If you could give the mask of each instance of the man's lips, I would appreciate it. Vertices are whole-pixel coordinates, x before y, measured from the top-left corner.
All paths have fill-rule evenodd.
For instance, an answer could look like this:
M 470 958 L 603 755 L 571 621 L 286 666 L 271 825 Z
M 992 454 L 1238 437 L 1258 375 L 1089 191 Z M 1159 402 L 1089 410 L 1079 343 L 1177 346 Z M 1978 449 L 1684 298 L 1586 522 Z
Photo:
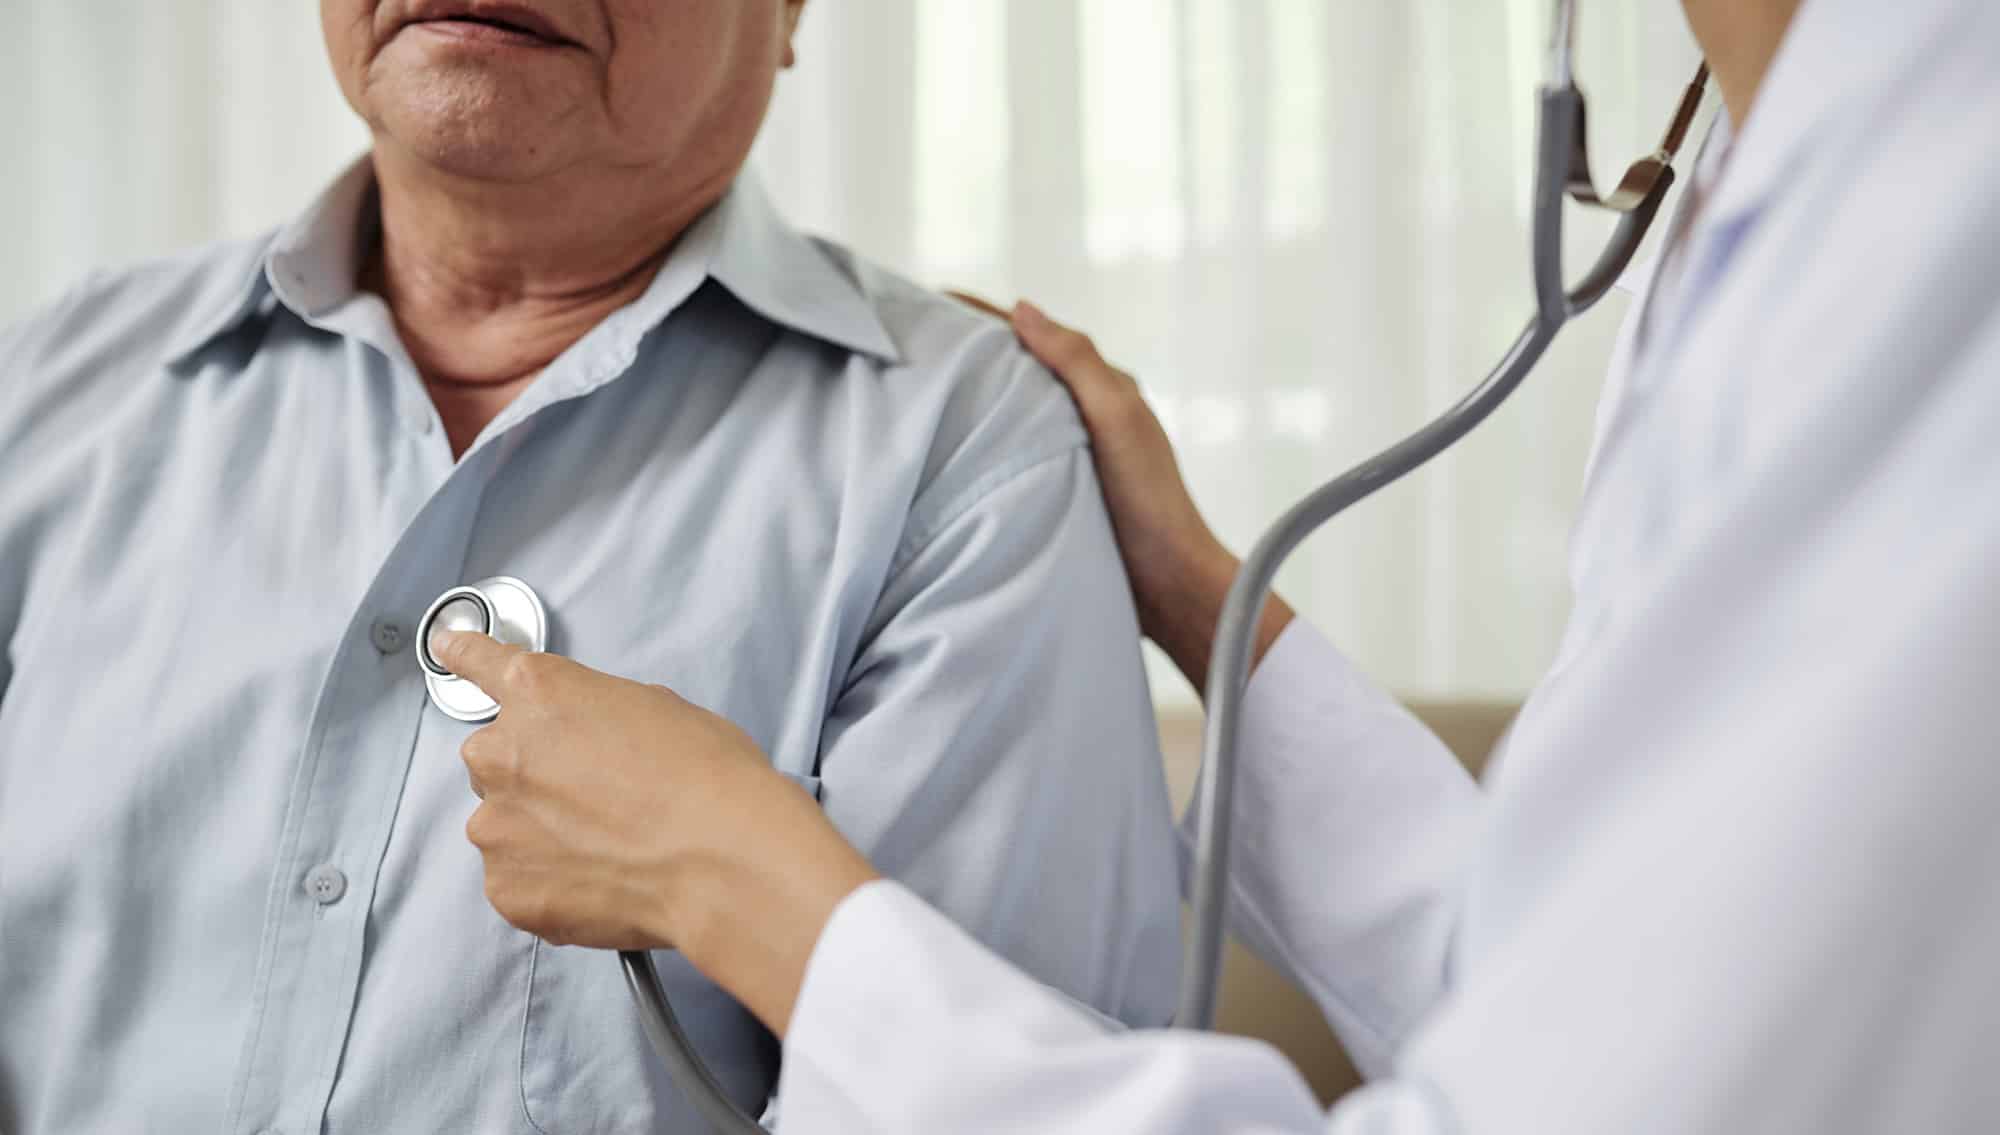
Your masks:
M 574 46 L 574 42 L 563 35 L 541 14 L 527 7 L 508 4 L 455 4 L 427 5 L 415 13 L 405 26 L 421 28 L 425 31 L 467 41 L 538 46 Z

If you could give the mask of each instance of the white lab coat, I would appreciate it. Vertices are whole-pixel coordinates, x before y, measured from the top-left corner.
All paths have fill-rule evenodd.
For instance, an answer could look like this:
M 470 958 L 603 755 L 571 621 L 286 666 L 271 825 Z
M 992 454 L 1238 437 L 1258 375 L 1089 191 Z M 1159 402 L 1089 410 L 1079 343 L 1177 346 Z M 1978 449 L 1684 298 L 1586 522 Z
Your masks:
M 1741 134 L 1672 254 L 1684 258 L 1640 308 L 1614 373 L 1574 545 L 1575 610 L 1559 663 L 1529 701 L 1483 791 L 1465 784 L 1438 745 L 1303 626 L 1286 633 L 1251 683 L 1233 879 L 1235 924 L 1315 995 L 1373 1080 L 1326 1115 L 1279 1055 L 1249 1040 L 1170 1032 L 1113 1034 L 998 961 L 892 883 L 865 887 L 835 912 L 810 965 L 786 1045 L 779 1108 L 787 1131 L 1251 1132 L 1938 1132 L 2000 1129 L 2000 643 L 2000 5 L 1988 0 L 1806 0 Z

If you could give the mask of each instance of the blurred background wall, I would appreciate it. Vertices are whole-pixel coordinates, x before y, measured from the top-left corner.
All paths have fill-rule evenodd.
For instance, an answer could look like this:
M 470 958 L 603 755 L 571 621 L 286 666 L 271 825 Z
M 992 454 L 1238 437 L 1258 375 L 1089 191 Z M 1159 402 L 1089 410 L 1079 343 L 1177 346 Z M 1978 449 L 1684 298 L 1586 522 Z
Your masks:
M 791 217 L 927 283 L 971 288 L 1002 301 L 1024 294 L 1093 331 L 1108 354 L 1139 373 L 1177 441 L 1203 508 L 1239 548 L 1296 495 L 1419 422 L 1473 383 L 1528 313 L 1525 253 L 1534 85 L 1541 73 L 1548 0 L 811 0 L 795 71 L 786 76 L 755 163 Z M 0 0 L 0 323 L 17 318 L 87 271 L 281 223 L 366 146 L 366 134 L 341 103 L 320 53 L 316 7 L 303 0 Z M 1281 582 L 1300 607 L 1390 686 L 1418 698 L 1518 698 L 1550 658 L 1567 605 L 1562 547 L 1581 478 L 1598 381 L 1624 301 L 1616 296 L 1570 334 L 1524 393 L 1458 453 L 1364 507 L 1308 546 Z M 1583 4 L 1580 57 L 1604 179 L 1655 143 L 1695 57 L 1672 0 L 1592 0 Z M 1571 225 L 1573 265 L 1593 254 L 1606 226 L 1584 218 Z M 1192 692 L 1156 662 L 1156 689 L 1164 707 L 1187 706 Z

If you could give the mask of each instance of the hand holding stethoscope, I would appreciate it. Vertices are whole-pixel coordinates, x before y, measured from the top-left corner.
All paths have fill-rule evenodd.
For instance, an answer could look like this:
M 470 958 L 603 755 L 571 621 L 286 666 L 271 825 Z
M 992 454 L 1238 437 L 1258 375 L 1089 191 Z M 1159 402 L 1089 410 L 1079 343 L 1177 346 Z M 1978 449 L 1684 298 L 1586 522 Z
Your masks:
M 532 652 L 473 631 L 440 628 L 424 648 L 449 671 L 487 693 L 499 705 L 498 717 L 466 738 L 461 751 L 478 804 L 465 831 L 484 859 L 486 896 L 506 921 L 553 944 L 627 950 L 675 948 L 782 1036 L 818 933 L 842 897 L 876 876 L 864 858 L 841 838 L 810 797 L 780 774 L 742 729 L 664 688 L 606 675 L 559 655 Z

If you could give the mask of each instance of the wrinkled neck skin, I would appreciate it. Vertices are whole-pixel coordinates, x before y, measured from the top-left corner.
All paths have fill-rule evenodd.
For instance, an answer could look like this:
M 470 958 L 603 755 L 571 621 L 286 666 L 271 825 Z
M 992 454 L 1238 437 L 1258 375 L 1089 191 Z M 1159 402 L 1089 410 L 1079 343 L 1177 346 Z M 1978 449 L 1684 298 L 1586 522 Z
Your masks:
M 687 185 L 651 169 L 591 171 L 534 182 L 505 183 L 457 177 L 428 166 L 380 139 L 373 155 L 379 190 L 380 240 L 367 261 L 361 287 L 382 296 L 394 316 L 400 337 L 428 387 L 455 455 L 462 455 L 488 423 L 548 365 L 604 319 L 642 294 L 677 239 L 729 187 L 726 175 Z
M 1683 0 L 1684 13 L 1706 58 L 1733 125 L 1740 131 L 1748 120 L 1758 92 L 1802 0 Z

